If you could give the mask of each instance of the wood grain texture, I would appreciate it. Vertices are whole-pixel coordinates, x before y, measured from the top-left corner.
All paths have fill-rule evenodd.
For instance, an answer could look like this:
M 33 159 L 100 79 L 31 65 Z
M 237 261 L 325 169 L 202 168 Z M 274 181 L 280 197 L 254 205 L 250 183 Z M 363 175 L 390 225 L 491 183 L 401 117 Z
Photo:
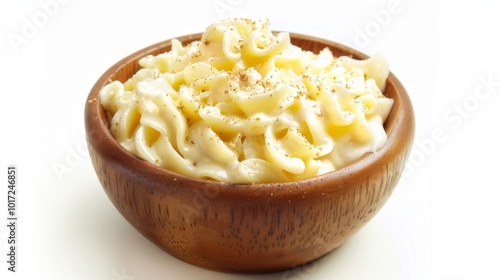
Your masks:
M 92 89 L 88 97 L 85 110 L 85 123 L 89 150 L 96 173 L 106 193 L 119 212 L 141 233 L 173 256 L 198 266 L 221 271 L 256 273 L 284 270 L 312 261 L 328 253 L 343 243 L 363 226 L 380 210 L 391 194 L 401 175 L 412 145 L 414 134 L 414 115 L 410 99 L 398 79 L 391 73 L 388 79 L 385 95 L 396 100 L 385 126 L 388 136 L 388 142 L 380 151 L 368 154 L 349 166 L 317 177 L 296 182 L 252 185 L 223 183 L 194 179 L 165 170 L 138 158 L 121 147 L 110 134 L 105 114 L 99 100 L 99 91 L 110 79 L 124 81 L 139 69 L 137 60 L 148 54 L 157 54 L 170 50 L 170 39 L 143 49 L 120 61 L 101 76 Z M 328 46 L 336 56 L 349 55 L 360 59 L 368 56 L 339 44 L 324 40 L 291 33 L 293 43 L 305 49 L 316 52 Z M 184 43 L 200 39 L 201 33 L 177 38 Z

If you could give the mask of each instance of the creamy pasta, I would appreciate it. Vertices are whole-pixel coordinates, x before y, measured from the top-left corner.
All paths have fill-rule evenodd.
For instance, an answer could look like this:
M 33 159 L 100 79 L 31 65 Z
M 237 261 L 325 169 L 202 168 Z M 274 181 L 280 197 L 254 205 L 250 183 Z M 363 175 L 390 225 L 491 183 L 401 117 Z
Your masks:
M 388 141 L 383 126 L 394 101 L 382 94 L 389 71 L 386 60 L 380 54 L 363 61 L 345 57 L 335 57 L 327 47 L 316 54 L 292 45 L 288 32 L 272 34 L 268 20 L 254 21 L 246 19 L 231 19 L 210 25 L 203 34 L 201 40 L 185 45 L 173 38 L 171 51 L 155 56 L 149 55 L 139 61 L 141 69 L 126 82 L 112 81 L 100 91 L 101 102 L 111 118 L 110 130 L 120 144 L 138 157 L 175 172 L 197 178 L 237 183 L 283 182 L 313 177 L 348 165 L 366 153 L 378 151 Z

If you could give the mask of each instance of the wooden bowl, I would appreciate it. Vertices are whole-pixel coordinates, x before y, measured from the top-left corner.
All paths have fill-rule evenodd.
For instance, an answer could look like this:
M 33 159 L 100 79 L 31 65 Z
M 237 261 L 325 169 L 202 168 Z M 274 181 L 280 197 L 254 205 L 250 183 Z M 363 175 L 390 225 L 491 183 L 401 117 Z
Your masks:
M 168 40 L 145 48 L 119 61 L 101 76 L 89 93 L 85 110 L 85 125 L 89 150 L 96 173 L 106 193 L 119 212 L 144 236 L 172 255 L 191 264 L 218 271 L 253 273 L 271 272 L 291 268 L 314 260 L 328 253 L 343 243 L 363 226 L 380 210 L 391 194 L 401 175 L 413 141 L 414 131 L 414 116 L 410 99 L 398 79 L 391 73 L 388 78 L 385 95 L 394 99 L 395 103 L 385 125 L 388 136 L 387 144 L 379 152 L 367 154 L 354 163 L 341 169 L 314 178 L 288 183 L 254 184 L 231 184 L 190 178 L 158 167 L 133 155 L 117 143 L 109 131 L 109 124 L 99 98 L 99 91 L 110 80 L 125 81 L 139 69 L 138 60 L 148 54 L 156 55 L 170 50 L 171 44 Z M 361 59 L 368 58 L 364 54 L 338 43 L 291 33 L 292 44 L 315 53 L 328 46 L 336 56 L 346 55 Z M 177 38 L 185 44 L 201 38 L 200 33 Z

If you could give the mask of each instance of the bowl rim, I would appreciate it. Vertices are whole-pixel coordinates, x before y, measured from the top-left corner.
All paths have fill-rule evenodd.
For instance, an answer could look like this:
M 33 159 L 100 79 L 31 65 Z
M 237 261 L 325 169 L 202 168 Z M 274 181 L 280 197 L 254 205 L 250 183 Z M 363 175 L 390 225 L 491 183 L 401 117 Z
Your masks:
M 165 52 L 171 45 L 172 39 L 177 39 L 184 45 L 189 42 L 200 39 L 203 33 L 195 33 L 187 35 L 175 37 L 145 47 L 125 57 L 114 64 L 100 76 L 91 89 L 87 98 L 84 112 L 85 116 L 85 127 L 88 144 L 109 160 L 132 172 L 138 178 L 145 178 L 159 188 L 165 188 L 168 181 L 193 182 L 190 186 L 201 189 L 214 188 L 219 192 L 237 192 L 241 189 L 246 189 L 241 194 L 247 197 L 253 194 L 259 195 L 263 192 L 273 191 L 274 195 L 287 194 L 289 189 L 294 189 L 300 186 L 303 193 L 312 188 L 316 189 L 317 182 L 339 182 L 335 185 L 327 184 L 331 189 L 329 191 L 342 191 L 350 186 L 344 183 L 352 179 L 353 175 L 367 169 L 379 168 L 387 157 L 397 157 L 400 146 L 412 145 L 415 127 L 414 114 L 410 98 L 400 81 L 391 71 L 387 79 L 386 91 L 391 85 L 394 89 L 394 96 L 390 96 L 395 101 L 389 116 L 384 125 L 387 135 L 387 141 L 382 148 L 375 152 L 370 152 L 353 162 L 341 168 L 310 178 L 287 182 L 263 183 L 241 183 L 223 182 L 196 178 L 181 174 L 175 172 L 156 165 L 138 157 L 127 150 L 117 142 L 110 132 L 105 113 L 99 98 L 99 90 L 110 81 L 111 77 L 122 71 L 126 64 L 150 54 L 156 55 Z M 292 40 L 300 40 L 313 41 L 344 52 L 357 59 L 365 59 L 370 57 L 355 49 L 340 43 L 317 37 L 286 31 L 289 33 Z M 96 133 L 103 133 L 97 136 Z

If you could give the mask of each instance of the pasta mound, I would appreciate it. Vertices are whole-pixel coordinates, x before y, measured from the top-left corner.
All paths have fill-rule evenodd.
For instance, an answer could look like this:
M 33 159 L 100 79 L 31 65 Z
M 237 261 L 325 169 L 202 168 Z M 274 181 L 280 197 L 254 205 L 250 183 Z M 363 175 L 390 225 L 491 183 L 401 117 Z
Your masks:
M 197 178 L 236 183 L 260 183 L 293 181 L 313 177 L 348 165 L 366 153 L 378 151 L 388 140 L 383 126 L 394 101 L 382 94 L 389 71 L 387 63 L 382 56 L 376 55 L 366 60 L 357 60 L 347 57 L 335 57 L 327 47 L 317 54 L 292 46 L 288 32 L 272 34 L 268 20 L 253 21 L 246 19 L 231 19 L 209 25 L 201 39 L 184 46 L 177 39 L 173 39 L 171 51 L 155 56 L 146 56 L 139 61 L 141 69 L 124 83 L 113 81 L 105 86 L 100 93 L 101 102 L 111 117 L 110 131 L 120 144 L 138 157 L 175 172 Z

